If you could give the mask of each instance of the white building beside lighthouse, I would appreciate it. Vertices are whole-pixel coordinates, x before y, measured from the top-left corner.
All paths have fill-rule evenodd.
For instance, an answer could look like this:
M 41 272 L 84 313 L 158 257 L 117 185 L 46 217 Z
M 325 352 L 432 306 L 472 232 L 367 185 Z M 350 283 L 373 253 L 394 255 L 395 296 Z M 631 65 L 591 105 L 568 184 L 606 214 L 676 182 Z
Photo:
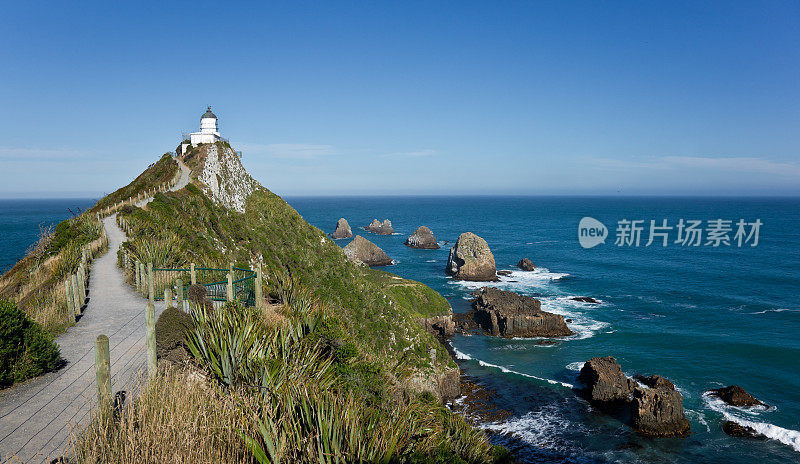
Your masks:
M 205 143 L 213 143 L 222 139 L 218 129 L 217 116 L 211 111 L 211 107 L 209 106 L 206 112 L 201 116 L 200 131 L 198 132 L 194 132 L 190 133 L 190 142 L 193 147 Z

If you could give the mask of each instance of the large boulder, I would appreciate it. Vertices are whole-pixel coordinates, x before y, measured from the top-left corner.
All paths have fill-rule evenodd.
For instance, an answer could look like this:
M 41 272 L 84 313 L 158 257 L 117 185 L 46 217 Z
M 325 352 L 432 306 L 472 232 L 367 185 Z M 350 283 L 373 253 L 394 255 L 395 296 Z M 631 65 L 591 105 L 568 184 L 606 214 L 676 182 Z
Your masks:
M 381 248 L 360 236 L 356 235 L 353 241 L 344 247 L 344 253 L 351 262 L 358 263 L 363 263 L 369 266 L 382 266 L 392 264 L 392 261 Z
M 494 257 L 485 240 L 471 232 L 467 232 L 461 234 L 450 250 L 446 270 L 448 274 L 459 280 L 478 281 L 497 281 L 495 262 Z
M 521 269 L 525 271 L 531 271 L 535 270 L 535 266 L 531 260 L 527 258 L 523 258 L 518 262 L 517 266 Z
M 673 388 L 672 383 L 667 380 L 669 387 L 664 384 L 660 384 L 655 387 L 644 387 L 636 384 L 633 388 L 633 399 L 630 410 L 631 414 L 631 426 L 641 435 L 652 437 L 675 437 L 686 436 L 690 431 L 690 425 L 684 414 L 682 394 Z
M 621 403 L 626 404 L 630 402 L 631 396 L 631 385 L 614 357 L 595 357 L 586 362 L 581 369 L 578 379 L 585 387 L 582 392 L 589 402 L 603 409 L 607 409 L 619 406 Z
M 581 393 L 591 404 L 602 410 L 617 414 L 641 435 L 651 437 L 684 437 L 690 432 L 690 425 L 684 414 L 682 395 L 675 388 L 672 382 L 665 378 L 657 375 L 647 376 L 635 376 L 635 380 L 627 378 L 614 357 L 595 357 L 585 363 L 579 375 L 579 380 L 584 386 Z
M 340 218 L 337 222 L 335 230 L 330 236 L 334 239 L 340 239 L 349 238 L 353 236 L 351 228 L 345 218 Z
M 748 438 L 763 439 L 761 440 L 768 438 L 762 434 L 758 433 L 754 428 L 747 426 L 738 424 L 732 421 L 724 421 L 722 425 L 723 431 L 730 436 L 737 437 Z
M 741 387 L 737 385 L 733 385 L 721 388 L 709 390 L 708 393 L 719 398 L 727 404 L 730 405 L 740 407 L 765 406 L 767 405 L 760 401 L 746 391 Z
M 540 301 L 534 298 L 520 295 L 513 292 L 500 290 L 492 287 L 484 287 L 473 294 L 474 298 L 472 302 L 474 313 L 473 319 L 483 330 L 492 335 L 506 337 L 555 337 L 568 336 L 575 334 L 567 327 L 563 316 L 542 311 Z
M 390 220 L 386 219 L 382 222 L 378 221 L 378 219 L 374 219 L 368 226 L 364 227 L 367 231 L 381 235 L 390 235 L 395 233 Z
M 412 248 L 425 249 L 439 249 L 439 246 L 433 233 L 427 226 L 420 226 L 413 234 L 409 236 L 405 242 L 406 245 Z

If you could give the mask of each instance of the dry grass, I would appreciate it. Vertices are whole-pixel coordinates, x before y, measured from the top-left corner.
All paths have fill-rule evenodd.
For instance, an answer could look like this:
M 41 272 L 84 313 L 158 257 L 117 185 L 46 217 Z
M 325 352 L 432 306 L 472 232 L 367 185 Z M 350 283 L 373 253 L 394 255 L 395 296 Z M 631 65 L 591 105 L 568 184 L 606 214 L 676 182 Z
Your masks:
M 191 371 L 162 367 L 156 377 L 140 390 L 137 398 L 123 408 L 116 419 L 103 417 L 97 412 L 86 429 L 71 437 L 72 451 L 78 462 L 131 464 L 150 463 L 254 463 L 237 430 L 247 430 L 253 426 L 248 410 L 255 408 L 254 399 L 238 390 L 224 389 L 206 382 Z

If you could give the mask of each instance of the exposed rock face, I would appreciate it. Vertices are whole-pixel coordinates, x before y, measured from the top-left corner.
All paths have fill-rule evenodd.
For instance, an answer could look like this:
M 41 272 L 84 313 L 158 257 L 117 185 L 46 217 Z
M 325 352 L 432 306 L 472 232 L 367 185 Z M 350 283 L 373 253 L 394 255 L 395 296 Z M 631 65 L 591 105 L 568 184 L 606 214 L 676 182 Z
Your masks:
M 620 366 L 612 356 L 593 358 L 586 362 L 580 372 L 578 379 L 586 388 L 584 394 L 589 402 L 603 409 L 608 409 L 630 401 L 631 387 L 628 380 L 622 371 Z
M 475 297 L 472 301 L 475 312 L 473 318 L 476 323 L 485 331 L 494 336 L 511 337 L 556 337 L 574 335 L 565 322 L 563 316 L 542 311 L 540 301 L 534 298 L 524 296 L 490 287 L 485 287 L 473 293 Z
M 494 257 L 485 240 L 471 232 L 461 234 L 456 242 L 450 250 L 446 270 L 448 274 L 459 280 L 478 281 L 497 281 L 495 262 Z
M 387 256 L 385 252 L 376 245 L 360 236 L 356 235 L 353 241 L 344 247 L 344 252 L 349 260 L 356 263 L 361 262 L 370 266 L 382 266 L 392 264 L 392 260 Z
M 429 333 L 443 337 L 448 337 L 453 335 L 455 331 L 455 323 L 452 314 L 447 316 L 435 316 L 422 319 L 420 317 L 420 322 Z
M 229 209 L 244 213 L 246 198 L 260 186 L 247 172 L 242 165 L 239 158 L 232 149 L 219 143 L 215 143 L 203 148 L 207 152 L 197 178 L 205 187 L 206 191 L 215 202 Z
M 349 238 L 353 236 L 352 231 L 348 223 L 345 218 L 340 218 L 337 222 L 335 230 L 330 236 L 334 239 L 340 239 Z
M 635 380 L 627 379 L 614 357 L 598 357 L 590 360 L 585 363 L 579 375 L 579 381 L 585 385 L 582 394 L 594 405 L 605 411 L 619 414 L 621 418 L 628 420 L 631 426 L 641 435 L 653 437 L 677 437 L 686 436 L 690 430 L 689 423 L 684 414 L 682 396 L 668 379 L 655 375 L 647 377 L 637 375 Z
M 420 226 L 413 234 L 408 237 L 404 244 L 412 248 L 425 249 L 439 249 L 439 246 L 432 231 L 427 226 Z
M 742 387 L 735 385 L 722 388 L 709 390 L 710 394 L 719 398 L 729 405 L 741 407 L 766 406 L 766 404 L 760 401 L 747 392 Z
M 374 219 L 369 225 L 365 227 L 365 230 L 381 235 L 390 235 L 395 233 L 390 220 L 386 219 L 382 222 L 378 221 L 378 219 Z
M 766 439 L 767 437 L 759 433 L 751 427 L 738 424 L 732 421 L 725 421 L 722 425 L 723 431 L 730 436 L 747 438 Z
M 517 266 L 521 269 L 525 271 L 532 271 L 536 268 L 535 267 L 533 263 L 530 259 L 526 258 L 524 258 L 518 262 Z

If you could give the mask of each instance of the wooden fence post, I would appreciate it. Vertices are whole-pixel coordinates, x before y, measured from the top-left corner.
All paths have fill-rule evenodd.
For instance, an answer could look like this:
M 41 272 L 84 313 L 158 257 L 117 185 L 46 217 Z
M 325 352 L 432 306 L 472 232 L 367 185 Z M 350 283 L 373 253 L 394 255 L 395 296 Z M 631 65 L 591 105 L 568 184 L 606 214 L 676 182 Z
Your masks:
M 197 281 L 196 280 L 196 274 L 195 263 L 191 263 L 190 268 L 190 273 L 191 285 L 196 285 Z
M 83 304 L 85 300 L 81 300 L 76 275 L 72 273 L 71 278 L 72 291 L 75 307 L 75 311 L 76 315 L 81 314 L 81 309 Z
M 173 293 L 171 288 L 165 288 L 164 291 L 164 297 L 165 309 L 172 307 Z
M 183 298 L 183 283 L 182 279 L 177 279 L 176 282 L 176 305 L 179 309 L 183 310 L 184 309 Z
M 74 325 L 75 319 L 76 312 L 74 308 L 74 300 L 71 289 L 71 284 L 68 278 L 65 282 L 65 292 L 67 304 L 67 309 L 69 314 L 68 318 Z
M 155 298 L 155 288 L 154 284 L 153 265 L 149 262 L 147 265 L 148 292 L 148 298 L 151 304 L 154 304 Z
M 78 285 L 80 292 L 79 296 L 85 300 L 86 296 L 86 283 L 85 274 L 84 270 L 83 265 L 79 265 L 77 272 L 78 280 Z
M 262 309 L 262 302 L 263 298 L 262 291 L 262 279 L 263 281 L 261 264 L 259 264 L 256 269 L 255 286 L 254 290 L 255 298 L 255 304 L 257 309 Z
M 234 298 L 233 285 L 233 277 L 232 273 L 228 273 L 227 276 L 226 300 L 230 302 L 231 300 L 232 302 Z
M 153 302 L 147 304 L 146 313 L 146 335 L 147 357 L 147 363 L 148 377 L 152 379 L 156 372 L 157 364 L 156 342 L 155 333 L 155 313 L 154 315 L 155 308 Z
M 112 393 L 111 388 L 110 359 L 109 340 L 106 335 L 99 335 L 96 340 L 95 349 L 96 382 L 98 391 L 98 403 L 102 412 L 106 413 L 111 410 Z

